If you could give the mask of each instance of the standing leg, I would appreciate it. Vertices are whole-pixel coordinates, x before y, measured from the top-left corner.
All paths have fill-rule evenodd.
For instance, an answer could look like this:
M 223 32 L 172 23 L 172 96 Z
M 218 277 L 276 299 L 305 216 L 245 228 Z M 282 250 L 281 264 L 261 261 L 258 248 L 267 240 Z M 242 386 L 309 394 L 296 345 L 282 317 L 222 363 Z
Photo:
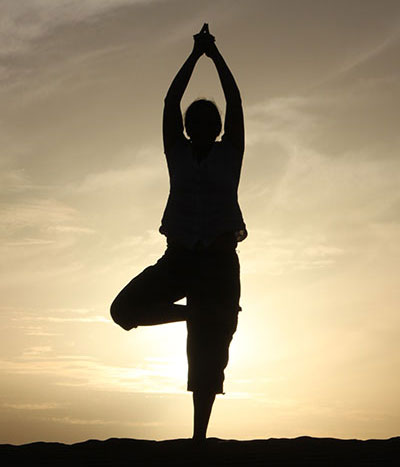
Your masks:
M 187 319 L 188 336 L 187 341 L 187 353 L 189 366 L 188 371 L 188 390 L 193 392 L 194 419 L 193 432 L 193 440 L 206 440 L 206 434 L 216 394 L 223 394 L 224 370 L 228 364 L 229 356 L 229 346 L 237 327 L 238 318 L 235 312 L 226 317 L 226 322 L 215 321 L 212 317 L 206 320 Z
M 213 404 L 215 399 L 215 393 L 211 392 L 198 391 L 194 391 L 193 396 L 194 414 L 193 435 L 192 439 L 198 441 L 206 439 L 206 434 L 209 421 Z
M 197 259 L 188 296 L 188 303 L 194 314 L 188 318 L 187 323 L 188 334 L 187 343 L 188 369 L 188 390 L 193 392 L 194 416 L 193 440 L 205 440 L 209 421 L 216 394 L 223 394 L 224 370 L 228 364 L 230 343 L 237 328 L 240 293 L 240 266 L 235 250 Z

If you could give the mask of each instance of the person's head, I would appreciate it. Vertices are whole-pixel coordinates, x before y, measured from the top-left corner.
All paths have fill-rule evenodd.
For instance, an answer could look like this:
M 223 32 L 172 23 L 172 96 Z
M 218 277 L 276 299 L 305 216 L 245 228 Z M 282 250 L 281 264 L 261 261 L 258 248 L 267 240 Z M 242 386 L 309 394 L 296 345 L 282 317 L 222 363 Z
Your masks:
M 214 142 L 220 133 L 222 128 L 222 123 L 220 114 L 218 108 L 214 102 L 206 99 L 197 99 L 189 105 L 185 113 L 184 121 L 186 132 L 193 142 L 203 144 Z

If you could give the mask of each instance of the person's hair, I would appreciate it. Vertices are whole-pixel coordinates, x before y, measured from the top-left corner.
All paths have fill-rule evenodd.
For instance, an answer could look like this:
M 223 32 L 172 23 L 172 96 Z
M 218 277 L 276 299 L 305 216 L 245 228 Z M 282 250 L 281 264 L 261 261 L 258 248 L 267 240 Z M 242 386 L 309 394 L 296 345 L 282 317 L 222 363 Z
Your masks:
M 215 126 L 215 137 L 216 139 L 221 132 L 222 128 L 222 122 L 219 110 L 215 102 L 207 99 L 202 98 L 194 101 L 190 104 L 186 110 L 184 117 L 185 128 L 187 133 L 190 134 L 191 120 L 199 115 L 206 115 L 208 120 L 210 120 Z

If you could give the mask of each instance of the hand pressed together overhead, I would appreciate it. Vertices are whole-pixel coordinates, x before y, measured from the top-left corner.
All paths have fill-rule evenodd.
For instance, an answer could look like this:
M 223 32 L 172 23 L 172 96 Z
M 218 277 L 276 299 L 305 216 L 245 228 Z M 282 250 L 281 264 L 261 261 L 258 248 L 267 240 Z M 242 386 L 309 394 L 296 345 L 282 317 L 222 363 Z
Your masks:
M 201 30 L 201 31 L 193 36 L 194 40 L 194 44 L 193 51 L 196 55 L 200 57 L 204 53 L 211 58 L 217 50 L 215 43 L 215 37 L 209 33 L 208 24 L 205 22 Z

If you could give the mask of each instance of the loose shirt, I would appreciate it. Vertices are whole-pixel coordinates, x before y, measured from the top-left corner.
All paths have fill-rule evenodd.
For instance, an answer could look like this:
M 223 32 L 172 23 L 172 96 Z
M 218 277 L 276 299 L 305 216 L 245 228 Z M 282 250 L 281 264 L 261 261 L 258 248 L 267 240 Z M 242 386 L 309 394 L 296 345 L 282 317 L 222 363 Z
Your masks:
M 229 232 L 234 232 L 237 242 L 243 241 L 248 235 L 239 204 L 237 194 L 242 164 L 243 154 L 234 147 L 224 135 L 220 141 L 215 141 L 212 146 L 208 155 L 199 161 L 193 152 L 191 141 L 184 137 L 178 140 L 174 146 L 166 155 L 170 181 L 170 191 L 159 229 L 160 233 L 177 240 L 191 250 L 199 243 L 206 248 L 220 235 Z

